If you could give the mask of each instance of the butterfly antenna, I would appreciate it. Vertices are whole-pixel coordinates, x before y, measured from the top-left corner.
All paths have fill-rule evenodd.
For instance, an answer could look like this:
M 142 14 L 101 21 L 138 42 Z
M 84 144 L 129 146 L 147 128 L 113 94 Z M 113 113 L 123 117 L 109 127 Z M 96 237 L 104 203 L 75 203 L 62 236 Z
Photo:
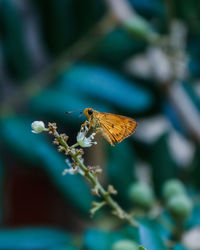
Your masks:
M 70 111 L 64 113 L 68 114 L 81 111 L 81 114 L 83 110 L 81 109 L 82 110 Z

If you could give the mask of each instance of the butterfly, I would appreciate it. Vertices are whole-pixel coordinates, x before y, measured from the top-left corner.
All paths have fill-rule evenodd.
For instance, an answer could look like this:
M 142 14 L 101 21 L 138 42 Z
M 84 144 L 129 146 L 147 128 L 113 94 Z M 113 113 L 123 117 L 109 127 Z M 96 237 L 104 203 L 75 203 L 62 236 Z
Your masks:
M 131 118 L 125 116 L 113 114 L 111 113 L 106 113 L 100 112 L 91 108 L 85 108 L 83 112 L 83 113 L 88 119 L 83 125 L 83 126 L 88 124 L 89 125 L 88 129 L 93 128 L 96 133 L 101 133 L 105 140 L 107 140 L 110 145 L 114 147 L 115 143 L 119 143 L 129 136 L 135 131 L 137 126 L 137 122 Z

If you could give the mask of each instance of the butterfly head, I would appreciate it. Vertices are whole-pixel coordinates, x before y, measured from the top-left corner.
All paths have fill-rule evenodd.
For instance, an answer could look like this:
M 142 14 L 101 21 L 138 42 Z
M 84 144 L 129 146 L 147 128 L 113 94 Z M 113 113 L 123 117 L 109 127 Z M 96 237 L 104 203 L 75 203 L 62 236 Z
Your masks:
M 93 114 L 94 110 L 91 108 L 86 108 L 86 110 L 85 108 L 83 112 L 86 117 L 90 118 Z

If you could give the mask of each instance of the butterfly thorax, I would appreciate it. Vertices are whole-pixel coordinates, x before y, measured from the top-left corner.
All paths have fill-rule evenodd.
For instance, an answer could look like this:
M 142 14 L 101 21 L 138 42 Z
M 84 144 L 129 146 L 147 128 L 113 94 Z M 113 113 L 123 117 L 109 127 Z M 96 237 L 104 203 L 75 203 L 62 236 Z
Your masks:
M 98 118 L 98 116 L 99 112 L 91 108 L 86 108 L 83 112 L 86 117 L 88 117 L 88 122 L 93 129 L 98 130 L 100 127 L 100 122 Z

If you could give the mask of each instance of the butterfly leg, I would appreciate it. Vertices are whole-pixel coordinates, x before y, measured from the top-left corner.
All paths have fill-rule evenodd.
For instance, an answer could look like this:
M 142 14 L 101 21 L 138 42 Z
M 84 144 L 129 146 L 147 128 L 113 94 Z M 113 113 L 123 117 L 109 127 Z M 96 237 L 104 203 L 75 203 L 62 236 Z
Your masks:
M 86 135 L 92 126 L 92 122 L 87 120 L 81 125 L 81 127 L 80 131 L 83 131 L 81 132 L 85 131 L 85 135 Z
M 81 126 L 81 131 L 85 131 L 83 130 L 88 131 L 89 129 L 89 122 L 86 120 Z

